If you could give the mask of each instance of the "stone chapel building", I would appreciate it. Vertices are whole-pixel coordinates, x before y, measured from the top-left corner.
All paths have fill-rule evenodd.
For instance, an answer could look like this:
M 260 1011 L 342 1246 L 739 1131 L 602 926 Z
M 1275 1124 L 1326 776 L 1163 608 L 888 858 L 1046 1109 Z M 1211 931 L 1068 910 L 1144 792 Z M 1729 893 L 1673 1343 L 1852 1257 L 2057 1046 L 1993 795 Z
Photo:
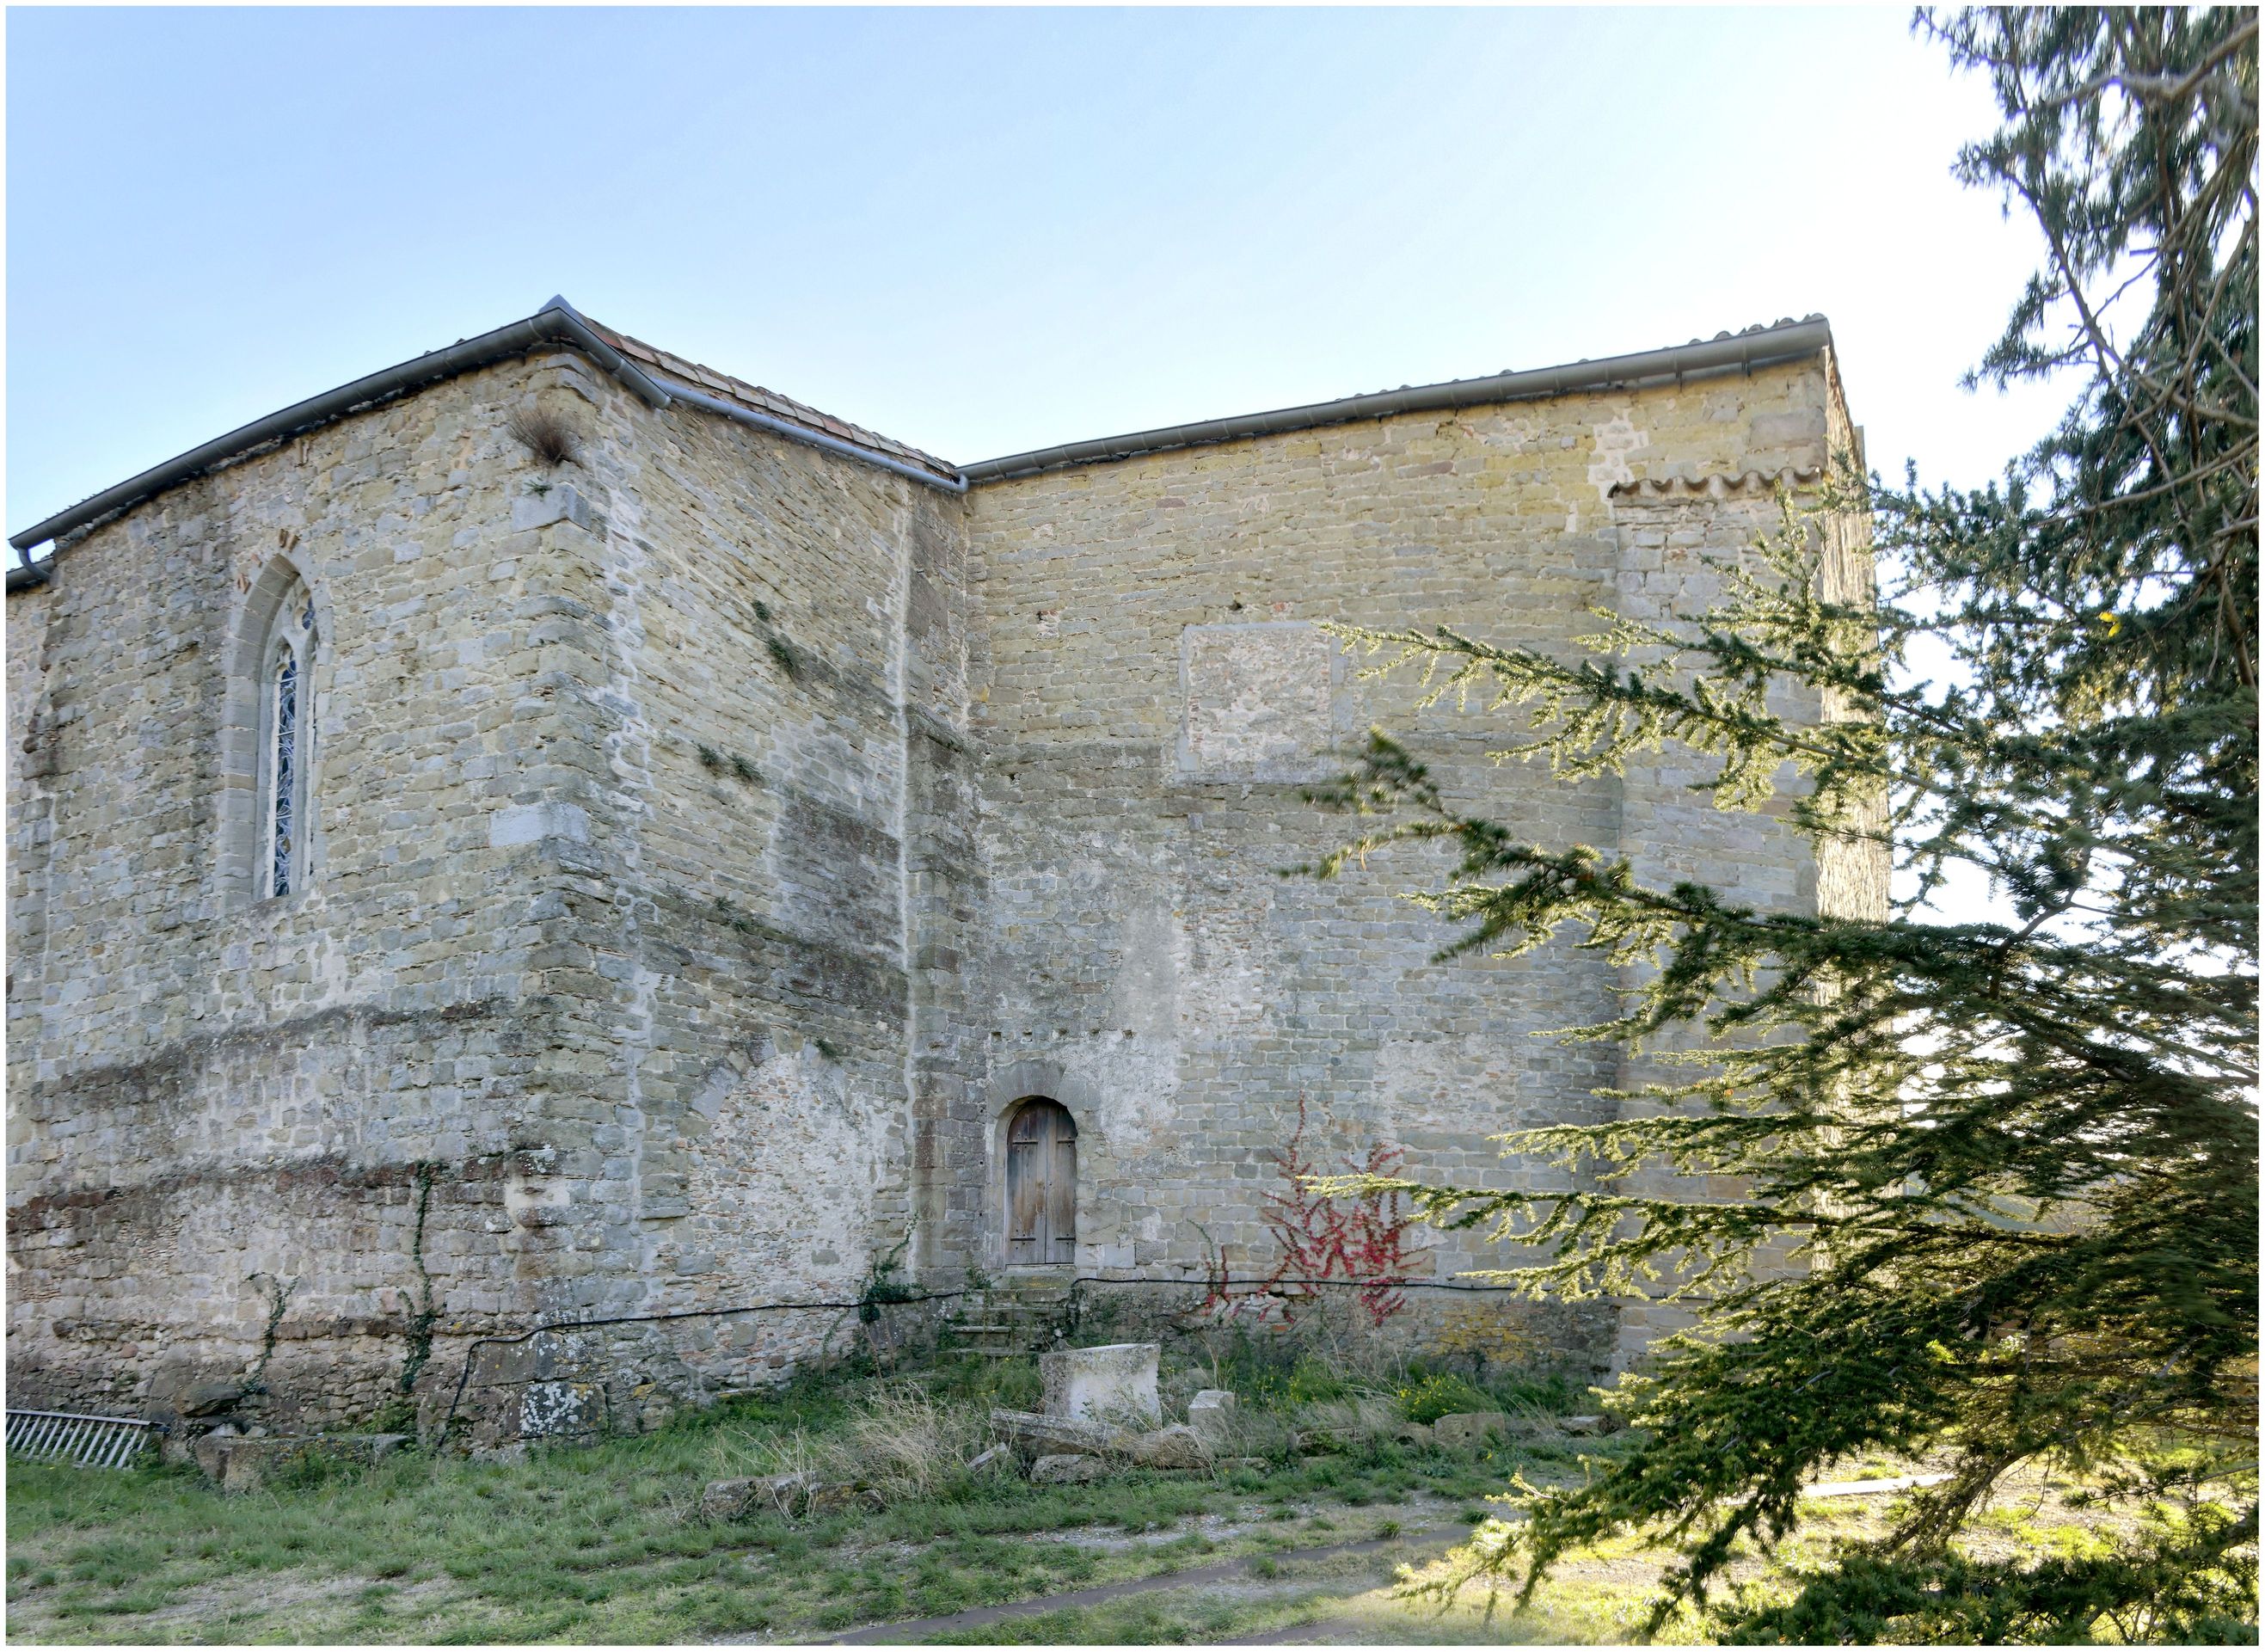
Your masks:
M 1877 900 L 1877 869 L 1825 869 L 1771 819 L 1714 811 L 1681 754 L 1582 785 L 1488 761 L 1501 721 L 1416 703 L 1412 681 L 1366 682 L 1315 622 L 1455 623 L 1569 653 L 1600 602 L 1653 613 L 1704 600 L 1708 552 L 1736 552 L 1857 440 L 1821 317 L 1682 346 L 1108 438 L 959 467 L 611 331 L 556 300 L 538 315 L 280 411 L 18 533 L 8 587 L 8 1368 L 15 1402 L 162 1409 L 193 1385 L 256 1380 L 292 1415 L 341 1421 L 455 1386 L 519 1394 L 518 1427 L 765 1380 L 820 1342 L 823 1315 L 705 1312 L 768 1300 L 843 1300 L 886 1257 L 940 1288 L 966 1275 L 1194 1278 L 1213 1245 L 1241 1271 L 1270 1261 L 1261 1197 L 1305 1102 L 1322 1161 L 1388 1143 L 1415 1176 L 1487 1183 L 1546 1172 L 1502 1157 L 1489 1135 L 1537 1121 L 1601 1118 L 1617 1056 L 1533 1036 L 1606 1013 L 1612 972 L 1569 945 L 1514 961 L 1434 961 L 1448 933 L 1399 897 L 1439 868 L 1415 854 L 1329 884 L 1277 876 L 1347 832 L 1300 792 L 1341 772 L 1372 724 L 1402 734 L 1450 791 L 1540 841 L 1583 841 L 1788 908 Z M 1438 1277 L 1501 1260 L 1462 1234 L 1423 1235 Z M 1643 1305 L 1602 1328 L 1599 1364 L 1642 1345 Z M 1825 575 L 1860 590 L 1869 564 L 1851 523 Z M 524 1338 L 537 1325 L 596 1321 L 607 1336 Z

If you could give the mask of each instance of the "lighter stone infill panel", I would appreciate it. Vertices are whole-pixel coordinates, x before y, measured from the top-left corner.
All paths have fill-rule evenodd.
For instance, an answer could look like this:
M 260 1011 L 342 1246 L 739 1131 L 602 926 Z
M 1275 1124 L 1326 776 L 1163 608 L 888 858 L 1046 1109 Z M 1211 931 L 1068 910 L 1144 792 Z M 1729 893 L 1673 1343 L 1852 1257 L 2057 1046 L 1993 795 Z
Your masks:
M 1327 753 L 1331 741 L 1332 644 L 1315 626 L 1302 622 L 1191 625 L 1182 635 L 1182 769 L 1198 775 L 1273 777 L 1274 771 L 1307 769 Z

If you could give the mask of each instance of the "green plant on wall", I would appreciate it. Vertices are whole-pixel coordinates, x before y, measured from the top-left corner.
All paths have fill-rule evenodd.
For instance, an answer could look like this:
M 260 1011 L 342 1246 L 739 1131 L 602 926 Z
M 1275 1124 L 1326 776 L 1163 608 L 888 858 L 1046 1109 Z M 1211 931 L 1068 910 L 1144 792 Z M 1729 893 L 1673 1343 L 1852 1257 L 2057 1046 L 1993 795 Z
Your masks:
M 260 1351 L 254 1365 L 238 1392 L 241 1399 L 266 1394 L 265 1374 L 274 1354 L 288 1301 L 300 1284 L 299 1279 L 281 1280 L 267 1274 L 256 1272 L 247 1277 L 247 1282 L 259 1287 L 267 1298 L 269 1305 L 262 1334 Z
M 439 1317 L 433 1277 L 425 1258 L 425 1240 L 436 1165 L 421 1160 L 412 1166 L 417 1192 L 411 1257 L 417 1281 L 414 1306 L 406 1328 L 407 1350 L 397 1385 L 397 1394 L 408 1396 L 431 1357 L 433 1328 Z

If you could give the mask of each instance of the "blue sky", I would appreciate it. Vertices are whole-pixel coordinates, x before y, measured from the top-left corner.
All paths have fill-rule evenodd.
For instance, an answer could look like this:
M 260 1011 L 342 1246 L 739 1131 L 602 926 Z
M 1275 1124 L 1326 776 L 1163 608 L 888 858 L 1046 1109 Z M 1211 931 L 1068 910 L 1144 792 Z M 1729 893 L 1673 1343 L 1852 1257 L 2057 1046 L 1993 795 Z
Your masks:
M 1830 316 L 1875 465 L 1978 481 L 2041 430 L 2057 397 L 1957 391 L 2032 262 L 2028 232 L 1948 176 L 1955 145 L 1993 124 L 1985 90 L 1908 33 L 1905 10 L 1008 11 L 14 9 L 8 13 L 7 524 L 11 530 L 241 422 L 363 373 L 530 312 L 555 291 L 612 324 L 959 461 L 1168 422 L 1656 346 L 1815 310 Z

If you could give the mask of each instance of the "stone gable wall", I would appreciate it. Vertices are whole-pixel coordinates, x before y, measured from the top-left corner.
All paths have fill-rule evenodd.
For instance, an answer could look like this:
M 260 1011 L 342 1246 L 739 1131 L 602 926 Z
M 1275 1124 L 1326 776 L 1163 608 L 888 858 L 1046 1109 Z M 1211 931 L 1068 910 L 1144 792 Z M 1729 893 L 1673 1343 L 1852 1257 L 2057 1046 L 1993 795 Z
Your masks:
M 1832 400 L 1821 361 L 1681 386 L 1399 418 L 1081 468 L 977 490 L 971 524 L 972 733 L 982 753 L 987 1105 L 977 1129 L 995 1163 L 1001 1120 L 1020 1094 L 1049 1093 L 1070 1106 L 1080 1127 L 1080 1267 L 1086 1270 L 1198 1271 L 1214 1246 L 1237 1270 L 1265 1271 L 1277 1253 L 1259 1196 L 1283 1187 L 1271 1162 L 1307 1103 L 1312 1156 L 1337 1166 L 1379 1141 L 1402 1148 L 1409 1175 L 1475 1185 L 1552 1185 L 1550 1168 L 1501 1159 L 1488 1136 L 1524 1124 L 1609 1117 L 1592 1090 L 1623 1076 L 1613 1052 L 1535 1036 L 1609 1013 L 1610 970 L 1562 942 L 1516 960 L 1434 958 L 1452 932 L 1398 898 L 1443 871 L 1437 852 L 1402 852 L 1327 886 L 1276 871 L 1321 855 L 1349 829 L 1301 800 L 1300 788 L 1342 772 L 1371 724 L 1403 737 L 1459 806 L 1477 807 L 1536 841 L 1631 847 L 1652 834 L 1663 856 L 1768 903 L 1801 906 L 1816 897 L 1805 848 L 1770 822 L 1693 810 L 1667 772 L 1563 785 L 1532 768 L 1489 761 L 1518 720 L 1419 704 L 1411 677 L 1367 682 L 1316 622 L 1461 627 L 1572 656 L 1598 602 L 1687 599 L 1700 548 L 1731 549 L 1776 509 L 1768 488 L 1722 483 L 1822 465 Z M 1439 1277 L 1504 1257 L 1471 1235 L 1427 1235 Z M 958 1238 L 995 1268 L 997 1219 Z M 1676 497 L 1638 505 L 1644 484 Z

